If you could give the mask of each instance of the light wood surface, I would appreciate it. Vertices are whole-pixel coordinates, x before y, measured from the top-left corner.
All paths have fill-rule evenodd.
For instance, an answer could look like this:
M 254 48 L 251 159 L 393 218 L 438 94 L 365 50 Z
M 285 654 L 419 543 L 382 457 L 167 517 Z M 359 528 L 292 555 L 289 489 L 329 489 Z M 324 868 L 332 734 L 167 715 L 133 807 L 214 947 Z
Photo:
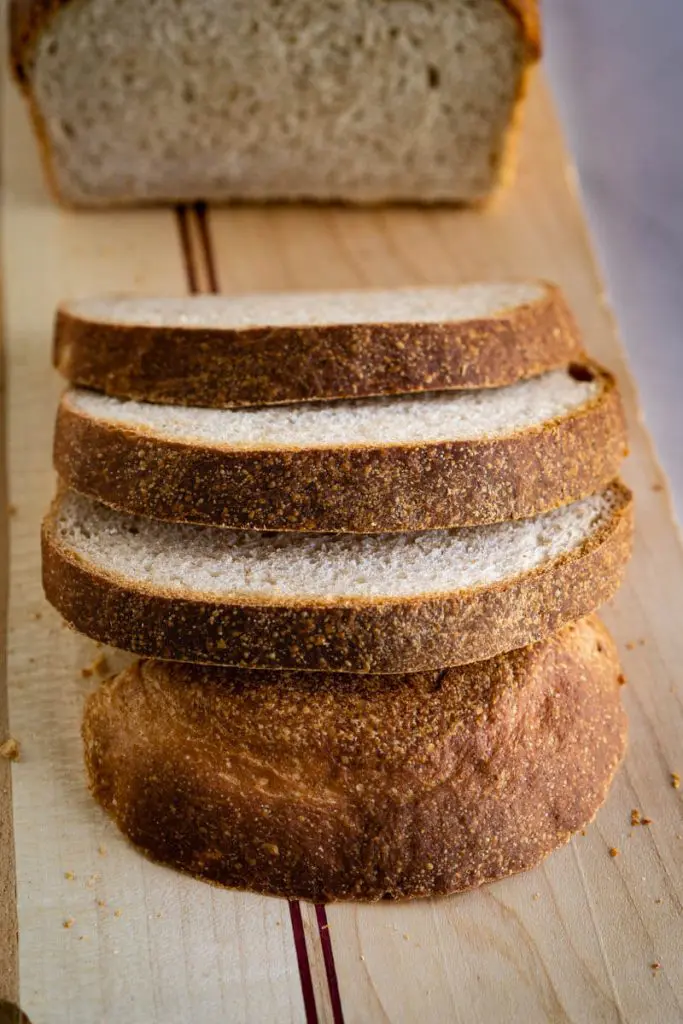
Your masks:
M 21 1003 L 35 1024 L 101 1021 L 135 1024 L 216 1024 L 231 1021 L 459 1022 L 675 1022 L 683 1020 L 683 791 L 672 788 L 670 772 L 683 772 L 683 556 L 653 453 L 638 417 L 636 395 L 600 291 L 547 93 L 539 83 L 532 94 L 519 183 L 488 213 L 439 210 L 248 209 L 187 211 L 185 261 L 177 216 L 171 211 L 77 214 L 56 210 L 46 195 L 22 105 L 13 90 L 5 90 L 3 234 L 8 395 L 10 500 L 18 506 L 11 527 L 8 694 L 11 733 L 22 743 L 22 758 L 12 769 Z M 528 275 L 554 278 L 567 290 L 593 353 L 618 373 L 631 421 L 632 453 L 625 476 L 637 493 L 639 520 L 636 553 L 627 584 L 605 615 L 621 646 L 628 683 L 623 692 L 631 724 L 629 754 L 608 803 L 595 824 L 535 872 L 460 898 L 400 905 L 344 906 L 300 907 L 305 956 L 296 947 L 296 912 L 283 902 L 221 892 L 149 864 L 131 851 L 94 806 L 85 790 L 78 733 L 81 700 L 95 680 L 81 678 L 81 669 L 101 652 L 63 629 L 40 595 L 38 525 L 51 493 L 50 442 L 59 384 L 49 362 L 51 316 L 57 300 L 102 290 L 183 293 L 192 281 L 199 290 L 292 289 L 449 282 L 485 277 Z M 651 825 L 630 828 L 632 807 L 653 819 Z

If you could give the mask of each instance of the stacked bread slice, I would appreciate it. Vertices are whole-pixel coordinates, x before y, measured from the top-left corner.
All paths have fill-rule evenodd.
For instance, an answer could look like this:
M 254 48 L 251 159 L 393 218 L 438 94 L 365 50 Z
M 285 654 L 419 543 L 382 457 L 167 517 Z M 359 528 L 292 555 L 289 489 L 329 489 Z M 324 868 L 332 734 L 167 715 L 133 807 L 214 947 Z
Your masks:
M 55 359 L 70 384 L 58 411 L 54 454 L 61 485 L 43 530 L 44 583 L 48 598 L 72 626 L 91 637 L 147 658 L 106 683 L 88 701 L 83 726 L 92 792 L 131 840 L 151 857 L 221 884 L 307 899 L 371 899 L 452 893 L 532 866 L 594 817 L 625 749 L 625 722 L 619 701 L 619 667 L 612 642 L 592 612 L 618 589 L 631 550 L 632 496 L 616 478 L 626 447 L 623 413 L 614 379 L 584 354 L 576 326 L 557 288 L 532 282 L 382 292 L 188 299 L 94 299 L 64 305 L 57 317 Z

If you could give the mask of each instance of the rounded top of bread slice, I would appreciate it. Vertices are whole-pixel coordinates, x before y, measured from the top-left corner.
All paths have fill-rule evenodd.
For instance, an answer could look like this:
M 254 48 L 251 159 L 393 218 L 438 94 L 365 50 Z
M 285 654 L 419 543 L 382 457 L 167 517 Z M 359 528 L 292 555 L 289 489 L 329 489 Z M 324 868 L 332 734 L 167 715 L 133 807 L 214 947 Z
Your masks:
M 427 391 L 503 386 L 568 364 L 582 353 L 577 327 L 558 288 L 543 282 L 529 281 L 389 290 L 187 297 L 183 298 L 95 297 L 64 303 L 58 310 L 55 329 L 55 365 L 70 382 L 116 397 L 174 404 L 224 407 L 364 397 Z

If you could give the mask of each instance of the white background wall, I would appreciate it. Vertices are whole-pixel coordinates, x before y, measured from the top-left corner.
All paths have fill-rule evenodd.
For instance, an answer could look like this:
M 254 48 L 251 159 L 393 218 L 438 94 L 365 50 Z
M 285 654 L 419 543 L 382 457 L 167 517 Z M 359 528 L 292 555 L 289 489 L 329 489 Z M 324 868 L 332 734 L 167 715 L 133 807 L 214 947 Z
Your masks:
M 544 0 L 547 66 L 568 137 L 580 174 L 595 246 L 633 370 L 639 382 L 646 419 L 672 486 L 679 522 L 683 522 L 683 0 Z

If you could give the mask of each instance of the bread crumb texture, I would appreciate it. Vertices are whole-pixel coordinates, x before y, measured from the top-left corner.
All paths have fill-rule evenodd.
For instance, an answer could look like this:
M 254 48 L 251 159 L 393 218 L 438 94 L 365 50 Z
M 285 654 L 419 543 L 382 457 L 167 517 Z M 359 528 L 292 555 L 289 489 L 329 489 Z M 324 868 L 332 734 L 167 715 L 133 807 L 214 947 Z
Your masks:
M 52 174 L 62 198 L 77 205 L 129 201 L 220 199 L 341 199 L 363 203 L 392 200 L 473 201 L 486 197 L 497 183 L 526 68 L 536 55 L 520 19 L 500 0 L 437 0 L 429 5 L 413 0 L 378 4 L 373 0 L 300 0 L 279 5 L 267 0 L 205 0 L 180 4 L 174 0 L 93 0 L 64 4 L 37 31 L 20 60 L 48 148 Z
M 0 745 L 0 757 L 10 761 L 18 761 L 20 758 L 20 745 L 16 739 L 12 738 L 9 738 Z

